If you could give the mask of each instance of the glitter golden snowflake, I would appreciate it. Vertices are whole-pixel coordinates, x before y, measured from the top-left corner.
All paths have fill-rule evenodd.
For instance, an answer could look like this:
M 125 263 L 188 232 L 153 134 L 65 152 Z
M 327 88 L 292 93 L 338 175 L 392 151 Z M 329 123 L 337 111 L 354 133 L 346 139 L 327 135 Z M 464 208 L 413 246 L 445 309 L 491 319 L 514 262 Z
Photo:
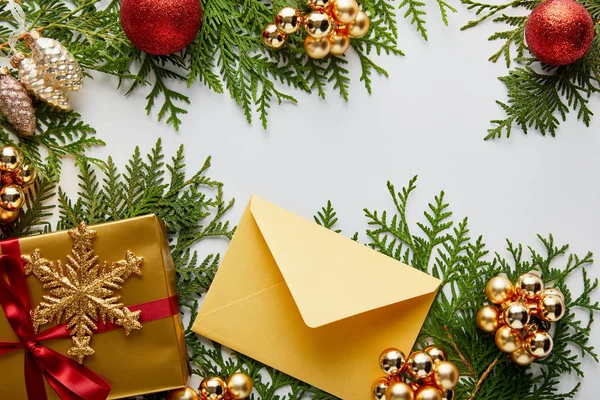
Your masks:
M 82 363 L 85 357 L 95 354 L 89 343 L 97 327 L 97 322 L 100 318 L 104 324 L 109 322 L 122 326 L 127 336 L 133 330 L 143 328 L 139 321 L 140 311 L 132 312 L 120 302 L 120 297 L 114 293 L 121 288 L 123 282 L 133 274 L 141 275 L 141 266 L 143 259 L 128 251 L 124 260 L 109 265 L 106 261 L 100 266 L 91 243 L 97 232 L 87 228 L 82 222 L 78 227 L 67 231 L 73 240 L 71 255 L 66 256 L 68 263 L 64 264 L 59 260 L 56 264 L 42 257 L 38 248 L 31 255 L 22 257 L 26 275 L 32 273 L 37 277 L 48 292 L 33 313 L 34 328 L 37 332 L 40 326 L 54 321 L 58 324 L 65 323 L 68 330 L 71 330 L 73 346 L 67 353 Z

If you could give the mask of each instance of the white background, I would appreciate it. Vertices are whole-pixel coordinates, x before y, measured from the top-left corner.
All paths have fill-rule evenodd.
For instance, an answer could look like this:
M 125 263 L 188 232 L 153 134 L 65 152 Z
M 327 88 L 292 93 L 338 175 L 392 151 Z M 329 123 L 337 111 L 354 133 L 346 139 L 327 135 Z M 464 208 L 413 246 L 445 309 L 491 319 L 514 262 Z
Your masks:
M 459 13 L 450 17 L 450 27 L 443 26 L 433 5 L 428 8 L 429 42 L 425 42 L 405 20 L 400 21 L 400 47 L 407 57 L 381 57 L 380 62 L 390 73 L 390 79 L 374 78 L 374 94 L 369 96 L 359 82 L 360 67 L 354 54 L 348 56 L 352 73 L 351 101 L 347 105 L 332 90 L 327 102 L 295 91 L 300 105 L 274 106 L 271 111 L 268 130 L 264 131 L 257 121 L 250 127 L 235 103 L 226 95 L 216 95 L 199 84 L 187 91 L 192 101 L 179 133 L 145 114 L 145 93 L 141 92 L 126 98 L 116 88 L 116 81 L 106 77 L 87 80 L 84 91 L 75 96 L 75 108 L 83 114 L 83 119 L 95 127 L 107 146 L 93 151 L 92 156 L 105 157 L 111 155 L 123 165 L 138 145 L 144 155 L 160 137 L 169 158 L 183 142 L 190 172 L 199 169 L 208 155 L 213 155 L 213 164 L 208 175 L 225 183 L 225 196 L 236 198 L 236 205 L 228 217 L 235 225 L 251 193 L 255 193 L 309 218 L 330 199 L 337 209 L 341 227 L 348 236 L 357 230 L 364 234 L 366 223 L 362 208 L 381 209 L 393 207 L 385 186 L 389 179 L 399 188 L 415 175 L 419 175 L 418 190 L 411 200 L 410 216 L 421 219 L 425 205 L 443 188 L 457 220 L 468 216 L 472 235 L 483 235 L 490 251 L 504 251 L 506 238 L 519 242 L 537 245 L 536 234 L 553 233 L 558 244 L 571 243 L 571 250 L 583 256 L 589 250 L 600 255 L 597 229 L 599 225 L 600 173 L 600 120 L 594 119 L 590 129 L 573 119 L 562 125 L 556 138 L 544 137 L 533 131 L 525 137 L 517 128 L 509 140 L 482 141 L 491 120 L 505 116 L 493 100 L 506 98 L 505 86 L 495 78 L 507 72 L 503 63 L 493 64 L 486 60 L 500 45 L 486 40 L 497 27 L 490 24 L 464 32 L 458 29 L 473 15 L 459 5 Z M 587 378 L 579 394 L 578 399 L 596 399 L 600 390 L 599 367 L 589 358 L 583 362 Z M 76 192 L 74 171 L 66 171 L 62 184 L 71 194 Z M 600 350 L 600 326 L 595 326 L 592 343 Z M 577 380 L 565 376 L 564 389 L 569 390 Z M 589 270 L 592 277 L 600 277 L 599 267 Z M 600 102 L 596 99 L 591 106 L 600 114 Z M 580 281 L 571 282 L 574 293 L 580 289 Z M 224 248 L 223 244 L 213 243 L 211 251 Z M 595 292 L 594 299 L 600 300 L 600 292 Z

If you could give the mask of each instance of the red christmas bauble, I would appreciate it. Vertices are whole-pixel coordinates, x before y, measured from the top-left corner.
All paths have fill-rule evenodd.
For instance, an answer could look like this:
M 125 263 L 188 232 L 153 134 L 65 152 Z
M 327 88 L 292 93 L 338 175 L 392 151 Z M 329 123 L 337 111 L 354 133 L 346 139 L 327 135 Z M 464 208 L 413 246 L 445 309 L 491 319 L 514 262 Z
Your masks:
M 547 64 L 558 66 L 570 64 L 580 59 L 591 47 L 594 35 L 594 23 L 591 16 L 584 6 L 573 0 L 547 0 L 536 7 L 529 16 L 525 30 L 525 36 L 530 52 L 541 61 Z
M 202 16 L 200 0 L 123 0 L 120 12 L 121 23 L 125 34 L 134 45 L 141 50 L 154 55 L 167 55 L 182 50 L 194 40 L 200 28 Z

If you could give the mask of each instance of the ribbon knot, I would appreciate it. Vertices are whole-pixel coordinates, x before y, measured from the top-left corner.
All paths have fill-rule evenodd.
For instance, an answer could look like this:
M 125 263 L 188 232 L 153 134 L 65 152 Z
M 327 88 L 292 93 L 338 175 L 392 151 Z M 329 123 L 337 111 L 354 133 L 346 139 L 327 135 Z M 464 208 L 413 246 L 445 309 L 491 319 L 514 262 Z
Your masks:
M 71 359 L 40 344 L 39 341 L 64 337 L 65 332 L 69 336 L 64 327 L 57 327 L 35 334 L 32 322 L 28 288 L 19 258 L 20 252 L 18 240 L 2 242 L 2 250 L 4 254 L 0 255 L 0 304 L 13 330 L 19 339 L 18 343 L 6 342 L 0 342 L 0 356 L 7 353 L 21 349 L 25 349 L 25 380 L 28 400 L 47 400 L 44 382 L 44 378 L 62 400 L 106 400 L 110 391 L 110 385 L 102 377 Z

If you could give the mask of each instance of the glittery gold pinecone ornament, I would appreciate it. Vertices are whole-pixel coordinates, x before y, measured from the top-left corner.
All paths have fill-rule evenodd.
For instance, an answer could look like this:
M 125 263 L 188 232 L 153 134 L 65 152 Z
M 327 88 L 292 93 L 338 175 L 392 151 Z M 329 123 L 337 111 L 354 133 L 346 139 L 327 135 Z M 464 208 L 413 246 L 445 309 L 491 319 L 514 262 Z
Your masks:
M 70 101 L 65 92 L 61 89 L 50 84 L 44 76 L 42 71 L 38 69 L 32 58 L 26 58 L 23 53 L 17 53 L 11 60 L 11 65 L 18 70 L 19 80 L 27 90 L 41 100 L 55 107 L 65 110 L 71 110 Z
M 36 126 L 36 119 L 34 107 L 25 87 L 16 79 L 12 76 L 5 66 L 0 69 L 0 110 L 4 115 L 8 121 L 16 130 L 21 135 L 26 136 L 30 136 L 34 134 Z
M 548 332 L 551 322 L 556 322 L 562 318 L 566 310 L 564 295 L 556 288 L 544 288 L 544 284 L 540 276 L 533 271 L 519 276 L 516 286 L 505 276 L 496 276 L 489 281 L 486 286 L 486 296 L 492 304 L 481 307 L 476 316 L 476 322 L 479 328 L 488 333 L 495 333 L 495 341 L 498 348 L 502 351 L 510 354 L 512 360 L 519 365 L 526 366 L 532 363 L 536 359 L 548 356 L 553 348 L 553 338 Z
M 455 364 L 447 360 L 447 355 L 444 350 L 436 346 L 430 346 L 424 350 L 411 353 L 407 358 L 400 350 L 392 348 L 384 350 L 380 356 L 379 362 L 385 376 L 376 380 L 371 387 L 371 397 L 375 400 L 456 400 L 454 388 L 460 377 L 458 368 Z
M 0 147 L 0 178 L 2 185 L 0 192 L 0 224 L 7 224 L 16 220 L 24 203 L 25 197 L 23 189 L 33 184 L 36 178 L 36 172 L 34 168 L 24 163 L 24 157 L 20 150 L 12 146 Z
M 77 61 L 71 53 L 58 41 L 50 38 L 41 37 L 37 30 L 32 30 L 25 38 L 25 44 L 32 50 L 32 58 L 36 65 L 38 70 L 42 72 L 43 77 L 53 86 L 63 89 L 73 91 L 81 91 L 83 82 L 83 73 Z
M 356 0 L 308 0 L 308 4 L 313 11 L 305 16 L 297 9 L 290 7 L 283 8 L 276 14 L 275 21 L 265 27 L 262 38 L 265 46 L 273 50 L 277 50 L 285 46 L 289 35 L 298 32 L 303 25 L 307 34 L 304 43 L 304 50 L 310 58 L 321 59 L 330 54 L 338 56 L 343 55 L 350 46 L 350 38 L 357 38 L 366 34 L 370 26 L 370 20 L 366 13 L 360 9 Z

